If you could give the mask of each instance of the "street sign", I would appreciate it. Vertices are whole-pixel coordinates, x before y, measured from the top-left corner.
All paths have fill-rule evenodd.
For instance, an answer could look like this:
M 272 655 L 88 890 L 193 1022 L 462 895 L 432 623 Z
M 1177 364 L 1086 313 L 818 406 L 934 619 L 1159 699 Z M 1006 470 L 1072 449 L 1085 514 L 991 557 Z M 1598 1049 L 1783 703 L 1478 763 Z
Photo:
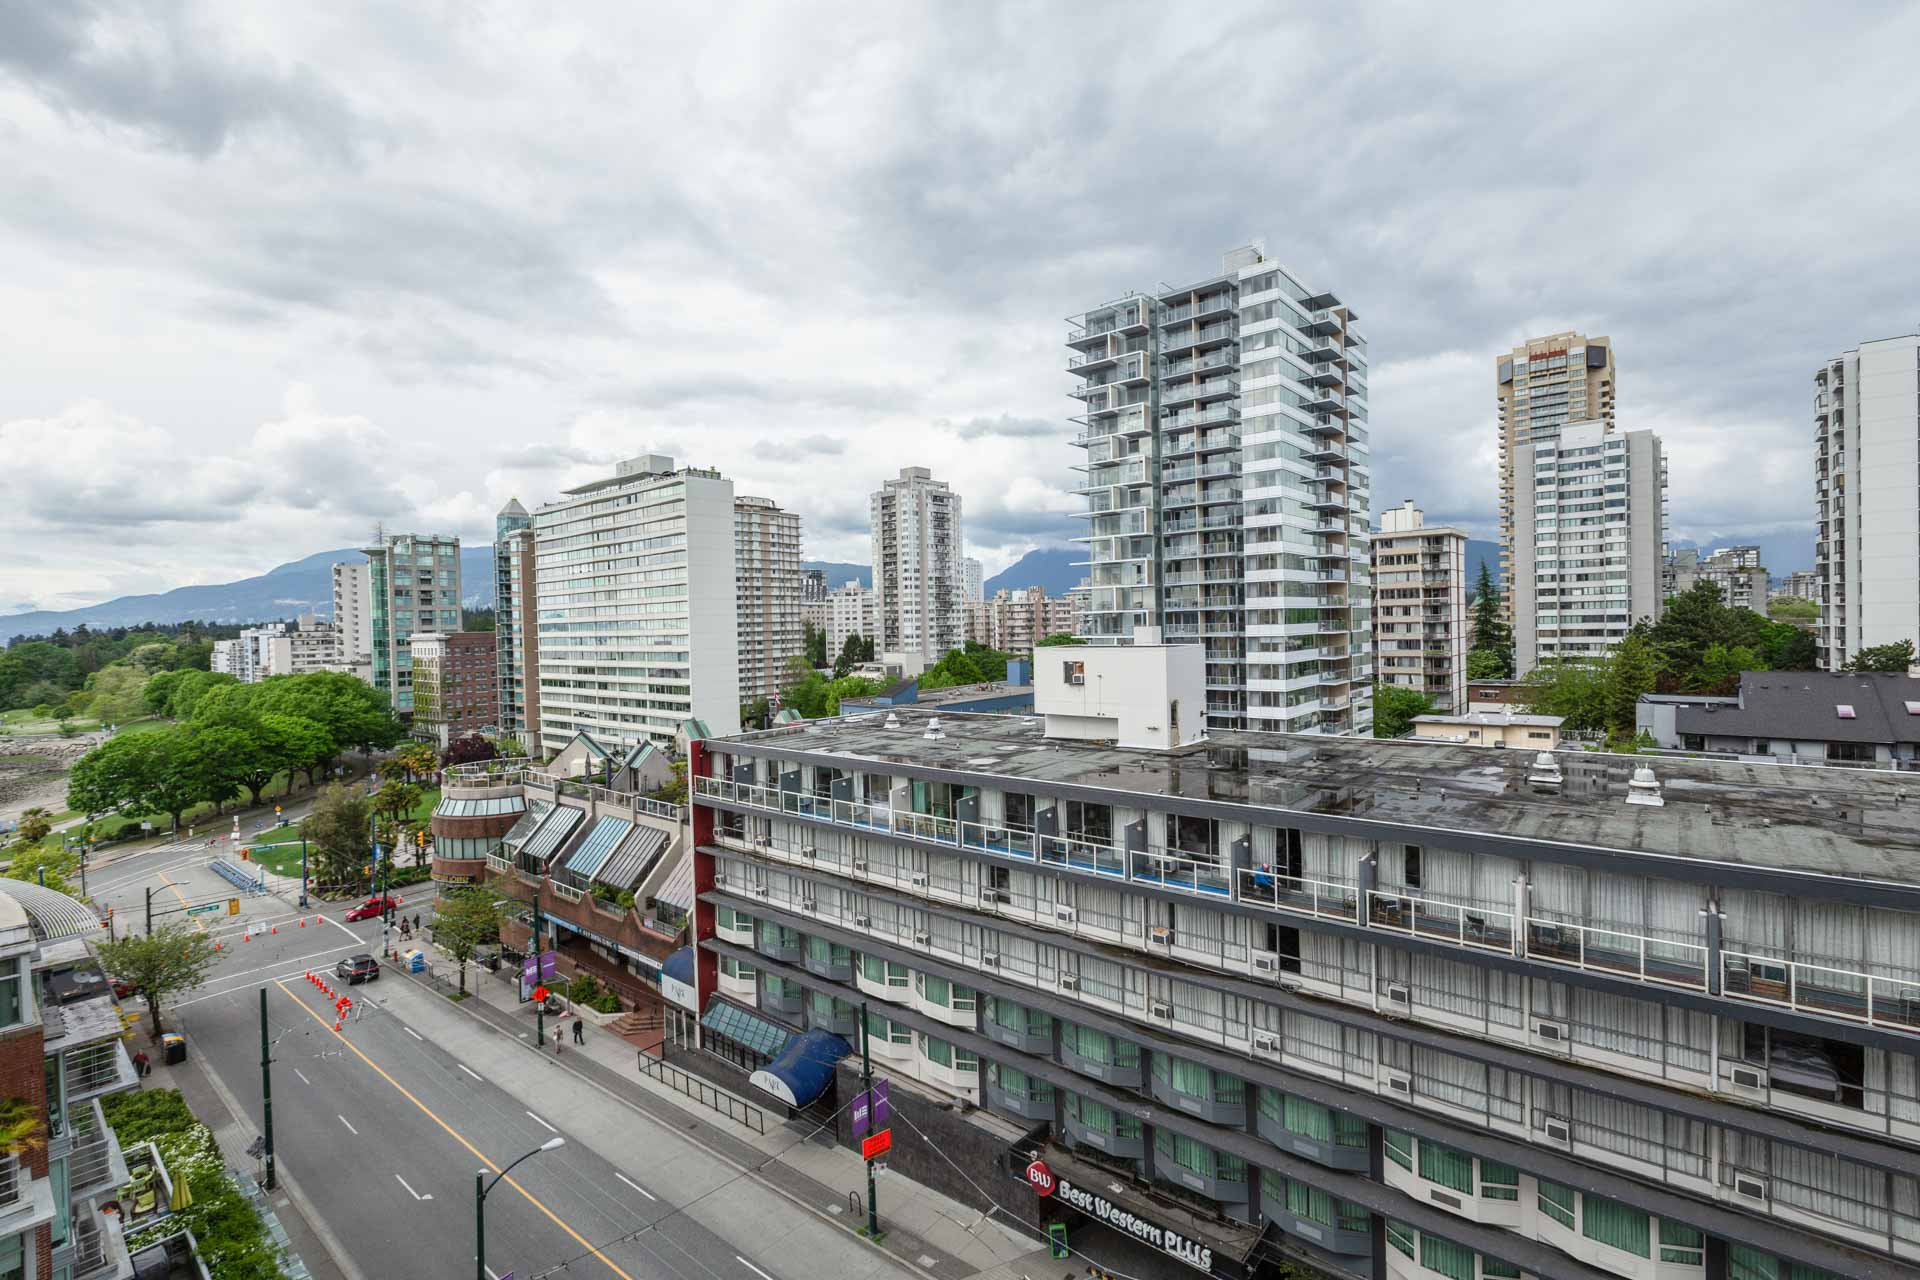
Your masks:
M 185 913 L 189 916 L 193 916 L 220 911 L 224 904 L 217 902 L 189 907 Z
M 1056 1178 L 1044 1160 L 1036 1158 L 1027 1166 L 1026 1173 L 1027 1180 L 1039 1196 L 1045 1197 L 1052 1194 L 1056 1185 Z
M 863 1140 L 862 1147 L 863 1158 L 870 1161 L 890 1150 L 892 1145 L 891 1132 L 890 1128 L 877 1131 Z
M 881 1080 L 874 1083 L 871 1093 L 863 1092 L 855 1097 L 852 1104 L 851 1119 L 853 1136 L 860 1137 L 869 1132 L 887 1127 L 890 1120 L 889 1081 Z

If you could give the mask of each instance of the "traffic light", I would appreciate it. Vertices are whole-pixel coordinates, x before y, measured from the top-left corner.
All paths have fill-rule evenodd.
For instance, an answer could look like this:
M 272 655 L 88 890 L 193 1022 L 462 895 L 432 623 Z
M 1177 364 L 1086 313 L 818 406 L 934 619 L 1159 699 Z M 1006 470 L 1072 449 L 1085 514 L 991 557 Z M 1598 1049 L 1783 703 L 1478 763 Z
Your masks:
M 426 846 L 426 830 L 424 828 L 415 830 L 417 848 L 424 850 Z

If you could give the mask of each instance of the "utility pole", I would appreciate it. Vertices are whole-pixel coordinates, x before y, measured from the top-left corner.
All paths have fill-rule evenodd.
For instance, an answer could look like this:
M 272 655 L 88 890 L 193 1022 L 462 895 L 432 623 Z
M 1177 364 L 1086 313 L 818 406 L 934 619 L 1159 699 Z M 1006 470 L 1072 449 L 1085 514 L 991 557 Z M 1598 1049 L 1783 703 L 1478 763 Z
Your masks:
M 862 1001 L 861 1013 L 862 1082 L 865 1090 L 869 1130 L 871 1134 L 874 1114 L 873 1095 L 873 1079 L 869 1049 L 870 1031 L 867 1002 Z M 864 1160 L 866 1170 L 868 1222 L 867 1227 L 868 1239 L 877 1241 L 880 1237 L 877 1215 L 876 1190 L 876 1177 L 872 1159 Z
M 263 985 L 259 992 L 264 1141 L 264 1191 L 271 1192 L 276 1189 L 276 1173 L 271 1100 L 271 1046 L 268 1036 L 267 990 Z
M 301 835 L 302 867 L 300 902 L 300 906 L 303 911 L 309 906 L 308 893 L 308 849 L 303 822 Z
M 532 905 L 532 942 L 534 982 L 536 989 L 544 985 L 541 940 L 541 914 L 539 896 L 545 883 L 544 876 L 542 884 L 536 887 Z M 536 1047 L 544 1047 L 544 999 L 536 1001 Z
M 151 935 L 153 931 L 153 920 L 152 901 L 153 889 L 149 885 L 145 890 L 145 908 L 146 934 Z

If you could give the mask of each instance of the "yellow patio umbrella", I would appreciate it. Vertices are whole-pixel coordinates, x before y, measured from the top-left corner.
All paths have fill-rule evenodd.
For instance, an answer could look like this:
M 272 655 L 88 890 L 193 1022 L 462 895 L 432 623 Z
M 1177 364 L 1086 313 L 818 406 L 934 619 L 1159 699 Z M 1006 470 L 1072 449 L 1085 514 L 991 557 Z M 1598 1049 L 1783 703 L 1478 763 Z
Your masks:
M 169 1202 L 169 1209 L 174 1212 L 179 1212 L 189 1207 L 194 1202 L 187 1178 L 183 1176 L 177 1176 L 173 1179 L 172 1192 Z

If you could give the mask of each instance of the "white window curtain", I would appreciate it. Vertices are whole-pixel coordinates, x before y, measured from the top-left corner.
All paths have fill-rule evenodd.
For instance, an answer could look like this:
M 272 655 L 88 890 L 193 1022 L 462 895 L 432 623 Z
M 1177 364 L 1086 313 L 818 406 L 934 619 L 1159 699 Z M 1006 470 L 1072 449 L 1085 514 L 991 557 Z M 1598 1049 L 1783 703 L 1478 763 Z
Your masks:
M 1665 940 L 1705 946 L 1705 921 L 1702 914 L 1707 902 L 1707 887 L 1666 880 L 1649 880 L 1649 910 L 1647 934 Z
M 1864 909 L 1846 904 L 1808 899 L 1796 899 L 1793 926 L 1794 958 L 1804 962 L 1859 972 L 1865 969 L 1867 957 Z
M 1920 1120 L 1920 1064 L 1913 1055 L 1888 1052 L 1885 1056 L 1889 1112 L 1893 1118 L 1910 1122 Z
M 1421 851 L 1421 887 L 1417 892 L 1422 895 L 1460 904 L 1475 903 L 1473 862 L 1471 855 L 1455 851 L 1426 847 Z
M 1670 1006 L 1666 1011 L 1666 1060 L 1669 1066 L 1679 1070 L 1705 1072 L 1711 1069 L 1712 1038 L 1715 1033 L 1716 1020 L 1712 1014 Z
M 1587 876 L 1591 918 L 1587 923 L 1595 927 L 1638 935 L 1646 935 L 1648 923 L 1646 905 L 1647 883 L 1643 877 L 1592 872 Z
M 1480 1018 L 1486 1010 L 1486 1001 L 1483 989 L 1485 971 L 1466 965 L 1428 957 L 1421 964 L 1412 967 L 1413 981 L 1418 1003 L 1457 1016 Z
M 1276 828 L 1268 826 L 1254 826 L 1251 830 L 1251 860 L 1256 865 L 1272 865 L 1278 860 L 1279 834 Z
M 1774 1143 L 1771 1193 L 1777 1203 L 1784 1203 L 1854 1227 L 1884 1233 L 1891 1228 L 1884 1173 L 1867 1166 L 1789 1144 Z
M 1583 870 L 1555 863 L 1536 861 L 1531 867 L 1532 914 L 1540 917 L 1569 920 L 1578 923 L 1587 923 L 1585 876 Z
M 1873 973 L 1920 985 L 1920 914 L 1882 909 L 1869 909 L 1866 913 L 1867 958 Z
M 1487 1070 L 1485 1065 L 1421 1046 L 1412 1046 L 1411 1057 L 1415 1093 L 1452 1106 L 1483 1113 L 1487 1107 Z
M 1526 990 L 1527 980 L 1524 976 L 1493 969 L 1485 970 L 1487 1009 L 1489 1021 L 1496 1025 L 1511 1027 L 1524 1027 L 1526 1020 Z
M 1514 899 L 1513 882 L 1519 875 L 1519 865 L 1515 860 L 1489 855 L 1475 855 L 1473 859 L 1473 884 L 1472 897 L 1480 904 L 1511 913 Z
M 1095 927 L 1120 931 L 1124 922 L 1124 900 L 1120 891 L 1105 886 L 1082 884 L 1074 887 L 1078 913 L 1083 920 Z
M 1578 1127 L 1578 1140 L 1635 1160 L 1659 1166 L 1663 1163 L 1665 1132 L 1662 1114 L 1651 1109 L 1586 1090 L 1574 1090 L 1571 1095 L 1572 1117 Z
M 1662 1006 L 1649 1001 L 1579 989 L 1573 991 L 1573 1036 L 1576 1042 L 1596 1048 L 1659 1062 L 1664 1041 Z
M 1202 1029 L 1210 1035 L 1218 1035 L 1225 1030 L 1225 998 L 1222 993 L 1193 982 L 1175 980 L 1170 983 L 1171 1002 L 1177 1019 Z
M 1725 890 L 1721 897 L 1721 907 L 1724 914 L 1723 942 L 1726 949 L 1762 955 L 1785 956 L 1789 943 L 1790 903 L 1780 895 L 1744 890 Z
M 1356 877 L 1357 869 L 1347 857 L 1344 838 L 1313 832 L 1301 832 L 1303 873 L 1308 878 L 1339 883 L 1351 883 Z
M 1341 1028 L 1336 1024 L 1320 1018 L 1289 1013 L 1284 1020 L 1285 1032 L 1283 1042 L 1286 1054 L 1337 1072 L 1343 1056 Z
M 1665 1140 L 1668 1168 L 1676 1172 L 1696 1177 L 1706 1177 L 1708 1169 L 1706 1145 L 1708 1128 L 1705 1122 L 1670 1114 L 1665 1117 Z

